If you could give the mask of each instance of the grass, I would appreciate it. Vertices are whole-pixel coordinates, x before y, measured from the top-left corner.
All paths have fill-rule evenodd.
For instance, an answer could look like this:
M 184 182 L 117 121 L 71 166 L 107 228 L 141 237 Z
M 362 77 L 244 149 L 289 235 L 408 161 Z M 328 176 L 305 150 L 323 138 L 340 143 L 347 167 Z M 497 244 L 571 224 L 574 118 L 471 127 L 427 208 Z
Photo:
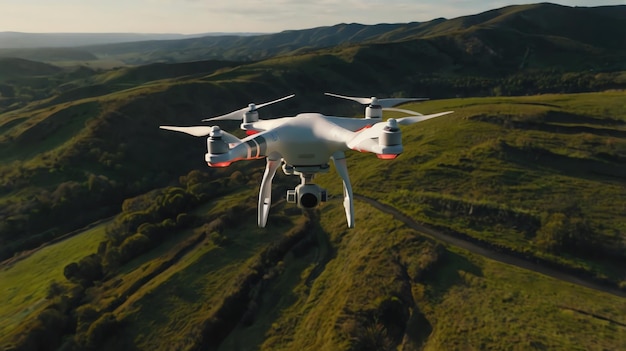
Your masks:
M 258 255 L 271 243 L 275 241 L 292 226 L 291 221 L 280 220 L 276 223 L 276 218 L 280 217 L 280 207 L 274 209 L 274 215 L 270 217 L 270 223 L 274 223 L 272 232 L 256 227 L 256 220 L 247 221 L 224 230 L 221 234 L 227 238 L 225 242 L 218 246 L 208 237 L 200 242 L 166 269 L 144 283 L 113 311 L 125 326 L 123 334 L 115 344 L 124 346 L 133 345 L 141 348 L 166 347 L 183 348 L 191 340 L 198 338 L 198 326 L 204 322 L 210 312 L 216 310 L 223 302 L 224 298 L 238 287 L 239 282 L 250 270 L 249 266 L 258 260 Z M 202 229 L 196 228 L 180 235 L 173 236 L 152 252 L 122 267 L 120 276 L 112 278 L 97 292 L 93 292 L 90 303 L 99 310 L 103 309 L 115 298 L 124 294 L 136 282 L 148 275 L 179 250 L 183 242 Z M 197 215 L 218 216 L 235 204 L 248 201 L 252 190 L 240 188 L 232 194 L 220 198 L 199 207 L 194 211 Z M 162 306 L 157 309 L 150 307 L 155 305 Z M 257 216 L 245 217 L 252 219 Z
M 621 160 L 626 154 L 626 137 L 619 135 L 626 130 L 625 92 L 612 91 L 600 93 L 524 97 L 478 98 L 430 101 L 409 107 L 424 113 L 456 109 L 454 114 L 403 128 L 405 151 L 401 157 L 388 163 L 377 161 L 369 154 L 350 153 L 349 168 L 355 191 L 380 199 L 399 208 L 420 221 L 451 229 L 522 252 L 532 252 L 539 256 L 546 256 L 533 242 L 534 231 L 522 230 L 501 217 L 503 211 L 539 222 L 546 213 L 562 212 L 583 217 L 591 223 L 596 237 L 610 247 L 612 241 L 621 242 L 626 234 L 623 198 L 626 198 L 622 181 L 626 171 Z M 614 264 L 601 259 L 547 253 L 549 259 L 593 271 L 597 275 L 619 281 L 624 275 Z M 326 174 L 318 178 L 334 193 L 339 193 L 338 182 Z M 478 217 L 471 215 L 471 209 L 478 206 L 492 209 Z
M 318 210 L 308 235 L 285 256 L 266 263 L 263 280 L 251 288 L 242 303 L 247 316 L 231 330 L 229 322 L 213 320 L 233 293 L 242 290 L 263 252 L 303 219 L 300 213 L 277 201 L 266 229 L 256 228 L 257 185 L 253 182 L 190 212 L 205 217 L 219 216 L 237 204 L 244 205 L 238 223 L 220 231 L 228 240 L 219 245 L 208 239 L 199 242 L 169 267 L 145 282 L 113 311 L 122 326 L 99 348 L 155 348 L 188 349 L 204 340 L 208 348 L 280 350 L 343 350 L 370 345 L 388 346 L 392 349 L 563 349 L 626 349 L 626 302 L 620 298 L 479 257 L 454 247 L 445 247 L 358 200 L 355 205 L 356 228 L 348 230 L 339 197 L 335 196 Z M 599 151 L 619 157 L 624 139 L 592 132 L 607 128 L 620 132 L 626 117 L 622 109 L 624 92 L 608 92 L 568 96 L 553 95 L 532 97 L 442 100 L 408 106 L 425 113 L 454 109 L 458 113 L 404 128 L 405 153 L 395 161 L 381 162 L 370 154 L 349 153 L 349 168 L 355 192 L 377 198 L 426 223 L 459 231 L 484 240 L 617 278 L 621 272 L 614 262 L 541 252 L 519 223 L 538 220 L 544 211 L 564 211 L 574 201 L 582 214 L 596 225 L 594 234 L 603 239 L 624 231 L 624 187 L 609 175 L 622 167 L 618 163 L 597 157 Z M 123 267 L 122 274 L 89 291 L 88 300 L 99 311 L 178 252 L 201 228 L 174 233 L 161 246 Z M 333 172 L 316 177 L 316 183 L 327 188 L 332 196 L 341 194 L 341 179 Z M 202 328 L 211 322 L 222 326 L 225 338 L 221 344 L 204 339 Z M 585 133 L 556 132 L 545 128 L 587 128 Z M 21 286 L 34 279 L 24 272 L 24 280 L 13 280 L 9 286 Z M 526 156 L 539 149 L 544 160 Z M 601 169 L 607 174 L 588 172 Z M 284 181 L 279 175 L 276 186 Z
M 238 228 L 237 232 L 244 235 L 237 238 L 231 230 L 225 233 L 233 241 L 222 248 L 207 244 L 203 244 L 183 260 L 171 268 L 172 272 L 167 272 L 158 278 L 159 282 L 152 284 L 142 296 L 127 307 L 117 313 L 127 326 L 124 334 L 134 338 L 133 342 L 140 348 L 150 348 L 162 346 L 171 347 L 175 345 L 184 345 L 184 340 L 193 336 L 197 327 L 220 302 L 233 287 L 238 276 L 245 273 L 250 258 L 255 256 L 264 245 L 276 236 L 263 235 L 261 230 L 246 226 Z M 158 309 L 154 309 L 149 306 L 162 306 Z
M 450 256 L 460 255 L 476 266 L 480 267 L 480 272 L 472 272 L 458 259 L 451 259 L 447 262 L 449 275 L 433 279 L 431 285 L 414 287 L 419 305 L 428 306 L 424 311 L 428 319 L 437 321 L 424 350 L 451 349 L 512 349 L 516 350 L 537 349 L 589 350 L 620 349 L 626 347 L 626 330 L 623 325 L 626 312 L 626 302 L 621 298 L 580 287 L 469 254 L 453 248 Z M 447 286 L 452 278 L 457 283 L 443 291 L 442 286 Z
M 428 350 L 497 349 L 525 349 L 539 348 L 571 350 L 620 349 L 626 346 L 626 334 L 623 317 L 626 311 L 626 302 L 621 298 L 577 286 L 476 256 L 455 248 L 448 248 L 427 278 L 420 281 L 410 281 L 410 291 L 415 305 L 409 309 L 415 315 L 424 315 L 407 331 L 416 335 L 425 334 L 423 339 L 410 341 L 406 336 L 403 343 Z M 295 287 L 288 285 L 289 291 L 277 290 L 266 294 L 282 294 L 296 299 L 287 307 L 281 307 L 281 316 L 272 321 L 261 349 L 284 350 L 341 350 L 356 342 L 347 335 L 358 318 L 377 308 L 377 304 L 394 296 L 406 300 L 406 284 L 397 275 L 397 256 L 408 264 L 417 259 L 431 243 L 419 238 L 419 234 L 408 230 L 399 223 L 359 202 L 357 206 L 358 228 L 348 231 L 336 226 L 341 214 L 337 204 L 331 205 L 321 218 L 322 227 L 334 241 L 338 252 L 310 287 L 303 284 L 304 278 Z M 237 339 L 240 349 L 254 348 L 242 338 L 248 330 L 255 335 L 255 323 L 247 329 L 242 326 Z M 267 317 L 262 315 L 260 324 L 268 324 Z M 276 290 L 284 287 L 279 283 L 275 285 Z M 404 252 L 413 245 L 413 251 Z M 289 280 L 296 276 L 291 272 Z
M 94 227 L 78 235 L 74 236 L 52 245 L 41 248 L 29 256 L 6 267 L 0 268 L 0 280 L 3 284 L 0 293 L 0 335 L 9 335 L 11 330 L 46 306 L 46 298 L 51 282 L 64 282 L 63 268 L 70 263 L 76 262 L 84 257 L 96 252 L 99 244 L 105 239 L 105 222 Z

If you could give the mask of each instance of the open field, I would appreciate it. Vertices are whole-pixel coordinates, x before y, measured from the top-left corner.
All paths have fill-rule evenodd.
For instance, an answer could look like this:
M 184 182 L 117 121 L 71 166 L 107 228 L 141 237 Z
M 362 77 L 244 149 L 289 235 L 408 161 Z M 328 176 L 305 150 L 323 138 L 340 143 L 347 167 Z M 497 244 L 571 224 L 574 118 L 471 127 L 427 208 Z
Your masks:
M 45 308 L 48 303 L 46 299 L 52 282 L 62 283 L 66 280 L 62 273 L 65 266 L 97 251 L 98 246 L 105 238 L 105 229 L 107 221 L 82 233 L 59 242 L 42 248 L 25 258 L 7 266 L 0 266 L 0 313 L 0 335 L 10 335 L 11 330 L 28 318 Z M 2 342 L 7 341 L 0 338 Z

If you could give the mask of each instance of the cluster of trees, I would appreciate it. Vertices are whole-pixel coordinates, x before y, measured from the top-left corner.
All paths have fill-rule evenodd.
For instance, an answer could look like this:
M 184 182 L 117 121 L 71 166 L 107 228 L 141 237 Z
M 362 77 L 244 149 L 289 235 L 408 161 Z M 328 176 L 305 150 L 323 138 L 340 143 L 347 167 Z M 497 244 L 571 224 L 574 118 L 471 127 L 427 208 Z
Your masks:
M 232 181 L 243 174 L 236 170 L 231 177 L 216 180 L 208 173 L 195 170 L 184 176 L 180 177 L 180 186 L 172 186 L 156 189 L 141 195 L 127 199 L 122 204 L 122 212 L 118 214 L 106 229 L 106 241 L 101 243 L 97 254 L 83 258 L 80 262 L 68 265 L 65 271 L 67 279 L 79 282 L 84 282 L 85 287 L 108 275 L 114 274 L 117 268 L 157 246 L 171 233 L 194 225 L 198 219 L 187 212 L 210 198 L 219 196 L 228 190 L 229 185 L 236 185 L 241 183 Z
M 93 349 L 120 327 L 120 323 L 111 312 L 98 310 L 92 305 L 85 302 L 91 287 L 113 275 L 120 266 L 157 246 L 170 234 L 190 226 L 199 224 L 196 218 L 187 212 L 206 200 L 220 195 L 245 182 L 247 178 L 240 171 L 236 171 L 229 177 L 216 180 L 208 173 L 195 170 L 180 178 L 180 186 L 171 186 L 158 189 L 123 201 L 121 213 L 116 216 L 106 230 L 106 240 L 101 243 L 97 252 L 67 265 L 64 269 L 65 282 L 55 282 L 50 286 L 48 298 L 53 302 L 27 329 L 16 342 L 20 349 L 29 350 L 54 350 L 61 344 L 63 335 L 74 335 L 65 341 L 64 348 L 71 350 Z M 233 210 L 226 212 L 223 219 L 218 219 L 205 226 L 211 235 L 219 234 L 219 221 L 235 222 L 237 215 Z
M 193 218 L 185 212 L 197 205 L 198 198 L 179 187 L 169 187 L 162 189 L 158 189 L 123 202 L 122 211 L 107 229 L 107 244 L 103 251 L 103 262 L 108 271 L 117 267 L 146 252 L 161 243 L 164 237 L 172 231 L 188 226 L 193 222 Z
M 537 231 L 534 240 L 538 247 L 545 251 L 555 253 L 565 252 L 579 256 L 598 259 L 611 257 L 620 260 L 626 260 L 626 255 L 624 243 L 617 237 L 613 239 L 595 233 L 592 224 L 582 216 L 576 214 L 557 212 L 543 214 L 541 227 Z
M 517 73 L 505 74 L 498 76 L 474 75 L 457 75 L 421 74 L 409 78 L 418 86 L 421 92 L 427 92 L 430 97 L 453 97 L 458 96 L 462 97 L 477 96 L 510 96 L 531 95 L 549 93 L 573 93 L 599 91 L 614 89 L 622 89 L 626 87 L 625 83 L 619 79 L 619 74 L 589 71 L 573 72 L 563 72 L 555 70 L 525 70 Z
M 36 194 L 29 195 L 25 198 L 17 198 L 7 201 L 0 212 L 4 220 L 0 222 L 0 260 L 10 257 L 16 252 L 32 248 L 49 241 L 66 232 L 96 220 L 110 215 L 117 210 L 117 205 L 122 199 L 123 194 L 118 183 L 102 175 L 89 174 L 84 181 L 66 181 L 59 184 L 53 190 L 39 189 Z
M 502 225 L 518 230 L 527 238 L 532 239 L 538 249 L 545 252 L 554 253 L 567 253 L 581 257 L 593 259 L 610 257 L 619 260 L 626 260 L 626 244 L 620 234 L 612 237 L 599 233 L 600 228 L 586 218 L 580 209 L 575 206 L 564 207 L 560 210 L 548 210 L 540 215 L 520 211 L 504 207 L 490 205 L 486 203 L 474 203 L 452 198 L 422 195 L 413 199 L 428 205 L 434 216 L 439 215 L 464 220 L 469 228 L 475 228 L 480 231 L 481 228 Z

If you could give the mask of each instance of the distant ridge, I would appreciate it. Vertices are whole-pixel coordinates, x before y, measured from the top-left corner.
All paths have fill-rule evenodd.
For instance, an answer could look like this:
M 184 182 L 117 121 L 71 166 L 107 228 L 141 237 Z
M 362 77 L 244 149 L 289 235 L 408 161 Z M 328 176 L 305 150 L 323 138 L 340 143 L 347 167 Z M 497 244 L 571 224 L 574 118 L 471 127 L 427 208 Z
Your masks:
M 186 34 L 164 33 L 30 33 L 5 31 L 7 32 L 0 32 L 0 49 L 46 48 L 69 47 L 75 47 L 79 46 L 109 44 L 156 40 L 177 40 L 210 36 L 215 36 L 232 35 L 232 33 L 225 33 L 221 32 L 213 33 Z M 250 35 L 254 33 L 237 33 L 237 35 Z
M 624 51 L 626 47 L 626 6 L 571 7 L 546 3 L 528 5 L 514 5 L 477 14 L 450 19 L 439 18 L 426 22 L 368 25 L 353 23 L 299 30 L 284 31 L 279 33 L 251 36 L 216 36 L 167 41 L 155 41 L 85 47 L 97 56 L 116 55 L 122 58 L 131 54 L 147 61 L 131 63 L 148 63 L 163 57 L 176 61 L 188 61 L 210 59 L 241 60 L 262 60 L 273 56 L 340 46 L 427 40 L 432 41 L 442 37 L 455 42 L 457 46 L 467 45 L 466 41 L 473 41 L 486 46 L 503 44 L 511 48 L 515 55 L 521 55 L 513 46 L 522 47 L 522 56 L 527 47 L 557 46 L 566 50 L 613 50 Z M 180 53 L 175 57 L 170 56 L 173 51 Z M 458 48 L 464 51 L 468 48 Z
M 5 79 L 15 77 L 23 77 L 54 74 L 59 73 L 61 69 L 55 66 L 39 62 L 16 58 L 8 58 L 0 57 L 0 83 Z

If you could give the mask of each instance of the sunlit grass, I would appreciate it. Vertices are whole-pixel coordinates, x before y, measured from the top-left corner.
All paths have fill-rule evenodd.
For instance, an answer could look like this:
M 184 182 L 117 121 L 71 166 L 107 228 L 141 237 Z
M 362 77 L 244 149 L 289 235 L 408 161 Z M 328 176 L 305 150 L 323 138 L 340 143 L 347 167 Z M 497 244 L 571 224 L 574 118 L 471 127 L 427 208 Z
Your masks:
M 601 240 L 614 240 L 615 235 L 623 237 L 626 232 L 625 202 L 626 193 L 621 180 L 626 171 L 617 159 L 626 157 L 626 138 L 620 136 L 626 131 L 626 92 L 612 92 L 601 93 L 437 100 L 403 106 L 424 113 L 454 110 L 453 114 L 402 128 L 405 152 L 394 161 L 381 162 L 370 154 L 349 153 L 349 169 L 355 191 L 394 205 L 420 221 L 453 230 L 522 252 L 531 252 L 564 264 L 591 270 L 600 276 L 608 276 L 618 281 L 624 277 L 610 265 L 572 256 L 545 253 L 535 246 L 533 232 L 523 231 L 498 215 L 502 209 L 539 221 L 545 214 L 576 208 L 595 228 L 594 234 Z M 333 175 L 323 175 L 318 178 L 335 194 L 340 193 L 340 181 Z M 479 205 L 491 208 L 491 213 L 483 214 L 480 218 L 472 217 L 471 208 Z M 498 117 L 502 124 L 487 121 Z M 476 225 L 487 221 L 489 225 Z M 606 161 L 613 156 L 616 161 Z
M 0 268 L 0 335 L 8 335 L 9 331 L 21 323 L 32 314 L 45 307 L 47 303 L 46 298 L 51 282 L 55 281 L 61 283 L 65 281 L 63 274 L 64 267 L 70 263 L 78 261 L 84 257 L 96 252 L 99 244 L 105 239 L 105 222 L 80 234 L 64 240 L 58 243 L 41 248 L 29 256 L 6 267 Z

